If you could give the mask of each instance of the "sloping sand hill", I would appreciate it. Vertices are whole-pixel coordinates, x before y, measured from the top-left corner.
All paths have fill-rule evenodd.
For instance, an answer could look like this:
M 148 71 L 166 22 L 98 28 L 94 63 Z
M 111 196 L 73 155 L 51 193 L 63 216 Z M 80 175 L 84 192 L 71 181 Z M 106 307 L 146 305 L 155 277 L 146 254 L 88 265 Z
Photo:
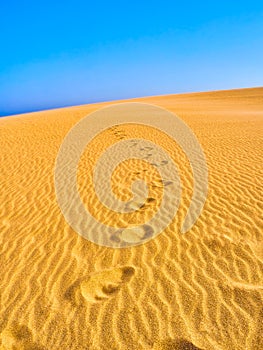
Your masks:
M 0 264 L 1 268 L 0 289 L 0 349 L 49 350 L 156 350 L 189 349 L 225 350 L 236 349 L 263 350 L 263 206 L 262 190 L 263 176 L 263 88 L 237 90 L 151 97 L 133 100 L 158 105 L 175 113 L 191 127 L 204 150 L 209 172 L 209 186 L 207 199 L 202 214 L 189 232 L 182 235 L 179 231 L 191 197 L 193 181 L 191 169 L 184 153 L 179 148 L 177 160 L 183 185 L 182 200 L 177 215 L 165 231 L 145 244 L 123 249 L 117 249 L 99 246 L 81 237 L 68 225 L 57 204 L 54 183 L 54 166 L 59 147 L 70 128 L 83 117 L 109 103 L 87 105 L 28 114 L 0 119 Z M 97 137 L 87 147 L 80 160 L 78 171 L 79 192 L 84 203 L 100 221 L 107 220 L 102 206 L 92 193 L 89 175 L 100 151 L 121 139 L 135 137 L 139 133 L 168 150 L 177 146 L 164 134 L 127 126 L 115 126 Z M 151 183 L 149 198 L 143 207 L 132 201 L 127 205 L 138 210 L 128 218 L 132 224 L 152 216 L 159 205 L 163 186 L 169 186 L 169 182 L 161 183 L 153 165 L 146 162 L 130 160 L 120 165 L 112 175 L 112 187 L 121 200 L 129 200 L 129 186 L 134 179 L 141 178 Z M 127 240 L 133 239 L 134 233 L 127 229 L 124 234 Z M 118 216 L 108 219 L 118 221 Z M 139 236 L 146 233 L 135 232 Z

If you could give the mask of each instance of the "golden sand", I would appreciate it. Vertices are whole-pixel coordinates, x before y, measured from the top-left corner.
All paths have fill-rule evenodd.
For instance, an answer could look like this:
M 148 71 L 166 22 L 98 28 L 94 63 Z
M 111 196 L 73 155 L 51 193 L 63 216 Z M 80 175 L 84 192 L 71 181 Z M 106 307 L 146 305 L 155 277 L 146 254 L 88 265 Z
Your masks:
M 175 113 L 191 127 L 204 150 L 209 172 L 209 187 L 207 199 L 202 214 L 189 232 L 182 235 L 179 231 L 190 201 L 193 183 L 191 169 L 184 153 L 179 148 L 176 159 L 182 182 L 182 200 L 176 217 L 163 233 L 143 245 L 122 249 L 116 249 L 99 246 L 84 239 L 67 224 L 57 204 L 54 185 L 54 166 L 59 147 L 70 128 L 83 117 L 108 103 L 81 106 L 34 113 L 0 119 L 0 147 L 1 151 L 0 196 L 0 349 L 49 350 L 142 350 L 201 349 L 214 350 L 245 349 L 250 350 L 263 349 L 263 203 L 262 195 L 263 117 L 263 88 L 152 97 L 134 100 L 158 105 Z M 90 173 L 101 151 L 118 140 L 142 134 L 168 151 L 176 144 L 162 133 L 121 125 L 106 131 L 87 146 L 80 160 L 78 171 L 78 185 L 83 202 L 98 220 L 116 223 L 141 223 L 153 216 L 160 203 L 163 186 L 169 186 L 169 181 L 163 184 L 154 167 L 145 161 L 129 160 L 117 167 L 112 177 L 112 190 L 136 213 L 125 213 L 118 216 L 107 213 L 92 191 Z M 149 183 L 149 196 L 146 202 L 131 199 L 130 184 L 136 179 L 143 179 Z M 131 242 L 151 233 L 151 228 L 145 226 L 145 232 L 126 226 L 121 238 Z

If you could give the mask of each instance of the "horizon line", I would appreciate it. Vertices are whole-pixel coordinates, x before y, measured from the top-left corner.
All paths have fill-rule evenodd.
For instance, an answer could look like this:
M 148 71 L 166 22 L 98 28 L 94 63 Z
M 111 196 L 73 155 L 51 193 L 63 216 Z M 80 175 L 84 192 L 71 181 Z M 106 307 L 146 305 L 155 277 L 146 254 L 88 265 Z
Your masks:
M 21 116 L 23 115 L 37 113 L 49 111 L 61 109 L 72 108 L 88 105 L 104 104 L 119 101 L 123 101 L 139 99 L 140 99 L 169 96 L 175 96 L 200 94 L 211 93 L 242 90 L 257 89 L 263 88 L 263 84 L 262 86 L 242 87 L 226 89 L 212 90 L 192 91 L 188 92 L 172 93 L 164 94 L 150 95 L 131 97 L 120 99 L 107 100 L 95 101 L 97 102 L 84 103 L 73 105 L 68 105 L 53 107 L 49 108 L 49 107 L 43 109 L 39 109 L 28 111 L 17 113 L 4 115 L 0 115 L 0 118 L 12 117 L 17 116 Z

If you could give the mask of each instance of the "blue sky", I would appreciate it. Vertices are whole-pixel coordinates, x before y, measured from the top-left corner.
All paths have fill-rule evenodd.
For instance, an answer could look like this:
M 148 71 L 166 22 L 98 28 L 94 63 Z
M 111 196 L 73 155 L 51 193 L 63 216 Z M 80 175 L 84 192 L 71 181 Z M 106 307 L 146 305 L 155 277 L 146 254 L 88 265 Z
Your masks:
M 263 86 L 263 1 L 257 1 L 157 1 L 66 1 L 10 1 L 0 2 L 0 116 L 65 106 L 141 96 L 258 86 Z

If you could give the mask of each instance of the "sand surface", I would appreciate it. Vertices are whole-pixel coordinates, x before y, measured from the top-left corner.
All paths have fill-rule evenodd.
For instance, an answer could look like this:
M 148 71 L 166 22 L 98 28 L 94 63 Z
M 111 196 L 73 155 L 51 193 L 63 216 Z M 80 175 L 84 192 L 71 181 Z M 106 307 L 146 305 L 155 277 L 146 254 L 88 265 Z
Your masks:
M 81 237 L 68 225 L 57 204 L 54 183 L 54 166 L 59 147 L 70 128 L 83 117 L 108 103 L 87 105 L 0 118 L 0 302 L 0 349 L 51 350 L 118 350 L 220 349 L 263 350 L 263 201 L 262 197 L 263 169 L 263 88 L 152 97 L 132 100 L 155 104 L 174 112 L 192 128 L 205 153 L 209 172 L 209 186 L 207 199 L 201 215 L 190 231 L 183 236 L 179 231 L 191 197 L 193 181 L 192 172 L 184 152 L 178 148 L 176 159 L 182 182 L 182 199 L 176 216 L 163 233 L 145 244 L 123 249 L 116 249 L 99 246 Z M 112 215 L 106 211 L 93 193 L 90 175 L 95 162 L 102 151 L 119 140 L 140 135 L 162 146 L 169 153 L 177 144 L 166 135 L 146 128 L 127 125 L 112 128 L 97 136 L 86 148 L 79 162 L 78 185 L 83 202 L 98 220 L 119 224 L 123 219 L 132 224 L 140 223 L 154 215 L 160 203 L 163 187 L 170 184 L 160 182 L 156 168 L 146 161 L 129 160 L 120 165 L 112 176 L 112 190 L 133 209 L 139 209 L 134 213 Z M 140 208 L 140 203 L 130 201 L 130 184 L 137 177 L 150 183 L 148 201 Z M 152 232 L 133 232 L 129 226 L 122 236 L 128 241 Z

